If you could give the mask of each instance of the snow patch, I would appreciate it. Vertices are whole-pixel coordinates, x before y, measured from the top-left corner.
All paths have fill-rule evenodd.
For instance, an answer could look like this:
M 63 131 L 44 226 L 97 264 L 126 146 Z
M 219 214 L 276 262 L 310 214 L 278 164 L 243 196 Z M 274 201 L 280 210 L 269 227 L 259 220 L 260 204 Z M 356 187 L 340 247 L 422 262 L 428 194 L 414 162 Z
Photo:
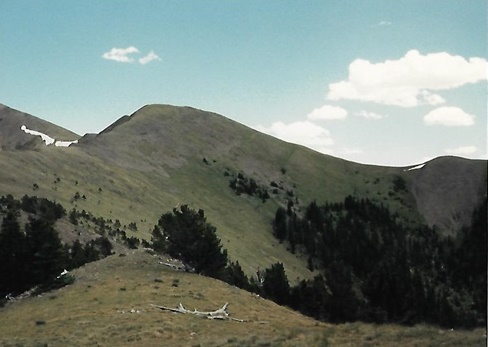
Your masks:
M 42 140 L 44 141 L 46 145 L 50 145 L 54 143 L 55 141 L 54 139 L 47 135 L 40 132 L 28 129 L 25 125 L 22 125 L 21 128 L 25 133 L 38 136 L 41 136 Z
M 423 168 L 426 164 L 424 163 L 419 165 L 418 165 L 410 168 L 405 171 L 410 171 L 419 169 Z
M 69 147 L 72 143 L 77 144 L 79 140 L 71 141 L 64 141 L 56 140 L 53 138 L 43 133 L 33 130 L 28 129 L 25 125 L 21 125 L 21 130 L 28 134 L 34 135 L 36 136 L 40 136 L 44 142 L 45 142 L 46 146 L 54 144 L 57 147 Z
M 68 147 L 72 144 L 77 144 L 78 142 L 78 140 L 74 140 L 76 141 L 56 141 L 55 144 L 56 147 Z

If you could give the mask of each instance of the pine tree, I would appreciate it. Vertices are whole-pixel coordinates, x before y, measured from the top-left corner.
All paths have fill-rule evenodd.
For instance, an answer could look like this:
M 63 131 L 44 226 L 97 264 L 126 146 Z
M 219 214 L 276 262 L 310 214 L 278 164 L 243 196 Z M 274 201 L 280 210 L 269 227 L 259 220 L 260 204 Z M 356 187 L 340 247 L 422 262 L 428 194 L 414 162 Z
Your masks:
M 251 290 L 251 288 L 248 277 L 245 274 L 240 265 L 238 261 L 236 262 L 231 262 L 226 268 L 226 274 L 224 279 L 227 283 L 249 291 Z
M 275 218 L 273 226 L 275 236 L 281 241 L 285 239 L 287 231 L 287 214 L 286 210 L 281 207 L 276 211 Z
M 264 275 L 262 287 L 265 296 L 269 298 L 277 303 L 281 305 L 287 305 L 290 301 L 290 286 L 282 263 L 275 263 L 269 268 L 265 270 Z
M 17 294 L 25 289 L 26 278 L 22 275 L 25 262 L 25 255 L 26 251 L 25 246 L 25 237 L 20 228 L 16 215 L 12 212 L 8 212 L 4 219 L 3 219 L 0 231 L 0 293 L 1 298 L 10 293 Z
M 350 266 L 341 261 L 331 263 L 325 271 L 325 276 L 327 280 L 328 287 L 330 288 L 331 294 L 327 301 L 326 307 L 329 312 L 333 322 L 339 322 L 355 320 L 357 311 L 359 309 L 360 305 L 356 295 L 353 290 L 353 274 Z
M 42 219 L 31 219 L 26 226 L 26 239 L 28 254 L 28 263 L 31 267 L 26 270 L 32 285 L 38 284 L 44 282 L 53 278 L 62 271 L 66 261 L 64 250 L 59 236 L 50 223 Z
M 71 259 L 69 267 L 72 269 L 77 268 L 81 266 L 87 262 L 84 248 L 80 241 L 76 240 L 72 245 L 70 251 L 70 257 Z
M 158 226 L 153 233 L 153 243 L 159 247 L 161 243 L 165 244 L 166 250 L 171 256 L 179 258 L 195 270 L 195 272 L 212 277 L 218 278 L 222 277 L 228 259 L 226 250 L 222 248 L 220 241 L 216 235 L 216 228 L 207 222 L 203 210 L 196 211 L 191 209 L 186 205 L 182 205 L 179 210 L 175 208 L 172 213 L 164 213 L 158 222 Z
M 157 225 L 155 225 L 152 232 L 152 236 L 151 240 L 152 244 L 152 248 L 157 252 L 160 253 L 164 253 L 166 250 L 167 241 L 163 235 L 161 231 L 161 228 Z
M 113 248 L 112 244 L 107 237 L 106 237 L 103 236 L 98 239 L 97 240 L 97 244 L 98 242 L 100 248 L 100 252 L 103 257 L 106 257 L 112 254 L 112 250 Z

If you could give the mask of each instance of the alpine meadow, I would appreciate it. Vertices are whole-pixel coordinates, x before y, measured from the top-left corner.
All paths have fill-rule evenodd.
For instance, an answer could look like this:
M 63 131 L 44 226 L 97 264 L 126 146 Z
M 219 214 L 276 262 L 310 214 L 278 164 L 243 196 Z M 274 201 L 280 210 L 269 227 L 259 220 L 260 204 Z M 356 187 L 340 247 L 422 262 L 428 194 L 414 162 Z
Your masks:
M 271 137 L 218 114 L 189 107 L 153 104 L 124 116 L 99 133 L 81 136 L 39 118 L 0 104 L 0 305 L 0 346 L 170 345 L 175 346 L 242 346 L 417 345 L 480 346 L 486 342 L 487 228 L 487 161 L 445 156 L 402 168 L 361 164 L 341 159 Z

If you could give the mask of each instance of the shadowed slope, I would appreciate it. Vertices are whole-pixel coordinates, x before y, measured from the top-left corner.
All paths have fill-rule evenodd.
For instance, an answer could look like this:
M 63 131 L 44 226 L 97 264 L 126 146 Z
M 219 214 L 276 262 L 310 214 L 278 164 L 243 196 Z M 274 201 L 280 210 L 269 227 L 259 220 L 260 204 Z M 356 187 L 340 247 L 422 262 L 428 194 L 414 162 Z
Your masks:
M 429 226 L 436 226 L 447 234 L 453 235 L 464 226 L 470 226 L 474 207 L 478 207 L 486 196 L 487 178 L 487 162 L 482 160 L 471 160 L 454 157 L 441 157 L 428 162 L 421 169 L 413 170 L 408 173 L 411 180 L 411 190 L 416 200 L 419 211 L 424 217 Z

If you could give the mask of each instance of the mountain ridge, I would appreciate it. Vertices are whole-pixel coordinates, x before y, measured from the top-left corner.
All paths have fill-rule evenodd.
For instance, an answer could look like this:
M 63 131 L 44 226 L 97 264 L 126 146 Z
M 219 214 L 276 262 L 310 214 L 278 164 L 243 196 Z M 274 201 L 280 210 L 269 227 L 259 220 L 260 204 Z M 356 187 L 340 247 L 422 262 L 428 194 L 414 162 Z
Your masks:
M 473 170 L 473 180 L 467 180 L 464 185 L 470 188 L 464 191 L 464 196 L 469 195 L 469 199 L 464 198 L 461 203 L 451 206 L 451 212 L 455 214 L 457 209 L 462 209 L 464 205 L 472 206 L 480 203 L 484 195 L 476 188 L 487 183 L 483 181 L 487 171 L 479 170 L 485 161 L 468 159 L 452 156 L 443 156 L 421 164 L 422 168 L 418 165 L 413 164 L 405 167 L 387 167 L 349 162 L 353 165 L 368 166 L 375 166 L 379 168 L 397 169 L 402 168 L 411 184 L 409 187 L 417 203 L 419 210 L 430 226 L 438 225 L 442 229 L 449 229 L 453 225 L 458 229 L 465 225 L 469 225 L 469 211 L 461 216 L 446 218 L 441 217 L 442 212 L 434 206 L 442 206 L 441 201 L 456 201 L 450 193 L 459 194 L 456 190 L 456 179 L 467 175 L 469 170 Z M 126 125 L 130 128 L 138 121 L 143 119 L 146 114 L 150 115 L 153 120 L 166 121 L 165 117 L 171 117 L 172 125 L 177 121 L 182 123 L 200 121 L 208 121 L 210 117 L 221 117 L 227 121 L 224 116 L 199 110 L 189 107 L 176 107 L 169 105 L 146 105 L 135 112 L 130 116 L 131 124 L 125 124 L 129 119 L 122 117 L 110 126 L 110 131 L 119 131 L 118 126 Z M 234 133 L 230 133 L 230 137 L 234 140 L 222 143 L 211 141 L 217 137 L 218 132 L 223 132 L 227 129 L 221 128 L 205 137 L 209 140 L 206 148 L 199 147 L 201 156 L 209 155 L 218 158 L 220 154 L 208 149 L 212 147 L 224 146 L 229 153 L 242 143 L 243 139 L 237 137 Z M 447 187 L 441 186 L 437 191 L 438 199 L 430 199 L 423 192 L 427 191 L 429 186 L 436 187 L 437 182 L 445 178 Z M 256 155 L 268 151 L 274 151 L 275 155 L 278 151 L 272 146 L 267 146 L 260 151 L 255 151 Z M 331 160 L 348 161 L 312 151 L 317 157 L 323 156 Z M 138 128 L 138 133 L 144 137 L 145 132 Z M 254 136 L 265 138 L 265 133 Z M 171 110 L 171 115 L 166 114 L 166 110 Z M 306 152 L 311 151 L 307 148 L 302 147 Z M 237 122 L 235 126 L 243 126 Z M 156 133 L 161 134 L 161 128 Z M 459 172 L 453 173 L 452 169 Z M 440 178 L 440 172 L 444 172 Z M 282 145 L 282 142 L 275 142 Z M 177 134 L 181 134 L 180 129 Z M 218 139 L 222 141 L 222 136 Z M 197 119 L 200 115 L 201 119 Z M 252 165 L 256 167 L 260 165 Z
M 455 235 L 468 222 L 480 199 L 486 199 L 486 161 L 447 157 L 440 157 L 419 165 L 400 168 L 359 164 L 315 152 L 307 148 L 277 140 L 219 115 L 199 110 L 165 105 L 150 105 L 118 120 L 98 134 L 85 135 L 79 142 L 68 147 L 46 146 L 39 136 L 26 133 L 0 110 L 0 118 L 4 124 L 11 123 L 8 140 L 14 143 L 19 134 L 35 145 L 0 150 L 0 196 L 10 194 L 19 199 L 25 195 L 44 197 L 61 203 L 69 214 L 83 215 L 76 227 L 68 216 L 57 222 L 56 229 L 66 242 L 78 239 L 86 242 L 100 235 L 108 235 L 114 243 L 116 254 L 73 270 L 74 283 L 58 290 L 8 303 L 1 311 L 0 343 L 11 345 L 51 344 L 56 345 L 161 345 L 162 341 L 175 345 L 291 345 L 295 346 L 360 344 L 397 345 L 458 343 L 477 345 L 487 336 L 483 329 L 449 331 L 423 325 L 413 327 L 360 323 L 334 324 L 318 322 L 250 293 L 216 280 L 164 266 L 170 260 L 147 249 L 129 250 L 117 241 L 112 228 L 120 228 L 117 235 L 149 240 L 161 214 L 186 204 L 195 209 L 202 209 L 232 261 L 239 263 L 246 275 L 259 278 L 273 264 L 282 263 L 290 286 L 301 284 L 318 274 L 325 275 L 325 282 L 314 281 L 325 296 L 338 290 L 333 268 L 311 271 L 306 252 L 299 248 L 293 253 L 288 241 L 280 242 L 275 238 L 272 224 L 279 207 L 290 210 L 290 216 L 305 215 L 310 202 L 321 204 L 362 200 L 393 213 L 394 223 L 389 223 L 383 235 L 387 238 L 393 224 L 399 221 L 428 237 L 436 232 L 422 228 L 424 224 L 435 225 L 443 235 Z M 162 312 L 153 306 L 178 307 L 178 302 L 188 308 L 209 311 L 221 307 L 227 301 L 231 316 L 245 321 L 221 321 L 198 318 L 193 315 Z M 320 299 L 306 291 L 299 296 L 316 311 Z M 393 277 L 386 272 L 376 284 L 395 282 L 396 262 L 392 265 Z M 426 263 L 435 263 L 436 256 L 426 246 Z M 409 288 L 413 288 L 409 275 L 413 269 L 408 267 L 404 270 Z M 357 258 L 364 265 L 368 253 L 365 248 Z M 372 219 L 368 217 L 361 232 L 367 233 Z M 42 130 L 32 121 L 25 126 L 35 131 Z M 365 267 L 382 274 L 382 265 Z M 435 288 L 436 295 L 444 290 L 444 282 Z M 355 280 L 361 291 L 374 298 Z M 425 272 L 425 281 L 430 283 L 430 272 Z M 42 131 L 51 136 L 50 128 L 46 126 Z M 353 246 L 350 239 L 345 244 L 347 250 Z M 388 293 L 388 288 L 380 287 L 381 294 Z M 342 291 L 331 302 L 341 300 Z M 267 191 L 268 196 L 252 193 Z M 404 306 L 393 300 L 393 307 Z M 469 268 L 474 263 L 464 261 Z M 390 254 L 386 248 L 381 254 Z M 459 299 L 455 296 L 444 301 Z
M 291 279 L 313 275 L 306 268 L 306 258 L 286 253 L 286 245 L 278 243 L 271 234 L 271 223 L 278 207 L 285 207 L 291 200 L 298 211 L 315 199 L 319 203 L 342 201 L 349 195 L 372 200 L 384 204 L 408 223 L 439 225 L 442 233 L 450 236 L 469 220 L 479 197 L 486 193 L 486 161 L 459 160 L 448 157 L 427 162 L 424 167 L 412 171 L 410 167 L 387 167 L 359 164 L 319 153 L 305 147 L 284 142 L 264 134 L 217 114 L 188 107 L 177 107 L 169 105 L 146 105 L 128 116 L 123 117 L 98 134 L 88 134 L 79 139 L 79 143 L 66 148 L 54 148 L 37 142 L 35 150 L 19 151 L 14 149 L 0 152 L 0 158 L 7 166 L 0 174 L 0 194 L 12 194 L 20 198 L 23 194 L 34 194 L 57 200 L 68 208 L 84 209 L 99 217 L 119 219 L 125 224 L 137 222 L 140 231 L 132 235 L 148 239 L 161 213 L 181 203 L 204 209 L 210 222 L 215 225 L 232 259 L 240 262 L 245 272 L 252 275 L 259 268 L 264 268 L 277 261 L 284 262 Z M 236 178 L 239 174 L 269 191 L 270 197 L 266 202 L 249 195 L 237 195 L 229 186 L 231 179 Z M 453 162 L 460 168 L 449 176 L 441 175 L 444 166 L 437 165 L 437 160 Z M 473 195 L 473 199 L 459 199 L 468 183 Z M 396 190 L 395 183 L 399 178 L 405 182 L 405 187 Z M 21 131 L 13 126 L 14 134 L 36 138 Z M 87 197 L 81 200 L 72 199 L 78 193 Z M 455 198 L 450 198 L 444 192 L 451 192 Z M 462 169 L 470 162 L 470 170 Z M 427 176 L 422 173 L 427 169 L 431 172 Z M 432 185 L 440 187 L 433 190 Z

